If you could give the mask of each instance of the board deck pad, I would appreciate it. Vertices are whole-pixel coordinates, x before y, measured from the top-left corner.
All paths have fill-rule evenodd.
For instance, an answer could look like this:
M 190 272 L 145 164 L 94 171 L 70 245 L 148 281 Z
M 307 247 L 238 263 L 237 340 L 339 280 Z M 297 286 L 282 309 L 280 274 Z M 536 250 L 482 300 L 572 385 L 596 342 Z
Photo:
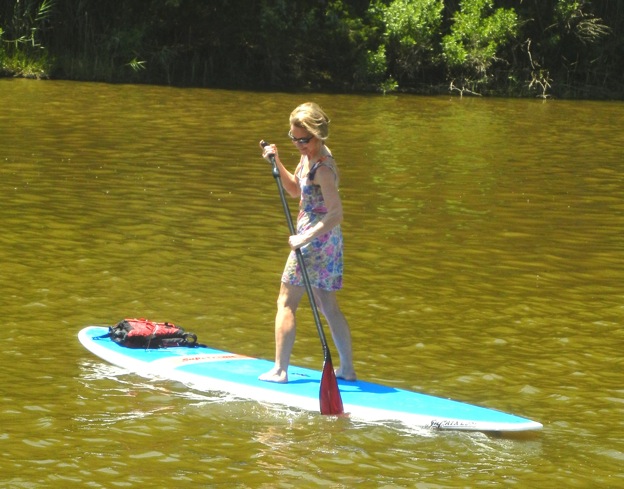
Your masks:
M 285 384 L 270 383 L 258 380 L 258 376 L 273 368 L 273 362 L 201 346 L 152 349 L 127 348 L 114 342 L 107 336 L 108 327 L 89 326 L 79 331 L 78 338 L 85 348 L 103 360 L 143 376 L 174 380 L 201 391 L 224 392 L 240 398 L 285 405 L 319 413 L 319 399 L 321 371 L 293 366 L 289 367 L 289 382 Z M 345 411 L 352 418 L 367 421 L 396 421 L 412 427 L 478 431 L 516 432 L 542 429 L 541 423 L 514 415 L 491 409 L 452 400 L 359 380 L 354 382 L 337 379 Z

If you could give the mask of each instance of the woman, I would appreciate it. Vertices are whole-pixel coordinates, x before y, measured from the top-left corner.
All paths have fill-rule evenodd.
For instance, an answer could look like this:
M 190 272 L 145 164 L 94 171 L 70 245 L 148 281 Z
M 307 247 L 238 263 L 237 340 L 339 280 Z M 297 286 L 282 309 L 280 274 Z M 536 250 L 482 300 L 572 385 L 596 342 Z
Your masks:
M 291 197 L 300 197 L 297 225 L 297 234 L 289 237 L 291 251 L 284 270 L 278 299 L 275 325 L 276 355 L 274 368 L 258 378 L 264 381 L 283 383 L 288 382 L 288 368 L 296 334 L 296 311 L 305 292 L 305 288 L 294 250 L 301 249 L 317 305 L 327 321 L 340 358 L 340 366 L 336 371 L 336 377 L 348 380 L 356 380 L 353 364 L 350 328 L 338 305 L 336 291 L 342 288 L 343 256 L 343 242 L 340 224 L 343 217 L 342 205 L 338 190 L 338 172 L 335 160 L 325 142 L 329 133 L 329 118 L 316 103 L 306 103 L 297 107 L 290 115 L 290 131 L 288 135 L 301 154 L 299 162 L 294 173 L 290 173 L 281 162 L 276 145 L 269 145 L 263 148 L 263 157 L 268 159 L 270 153 L 274 155 L 284 189 Z

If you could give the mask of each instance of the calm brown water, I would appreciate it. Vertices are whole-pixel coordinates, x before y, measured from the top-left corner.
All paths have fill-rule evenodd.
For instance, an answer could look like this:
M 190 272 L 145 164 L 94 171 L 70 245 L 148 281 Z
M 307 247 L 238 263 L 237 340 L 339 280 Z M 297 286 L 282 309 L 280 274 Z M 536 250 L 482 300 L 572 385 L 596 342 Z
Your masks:
M 624 389 L 623 385 L 624 307 L 624 104 L 612 103 L 373 96 L 295 95 L 0 79 L 0 309 L 3 315 L 0 452 L 0 487 L 17 488 L 355 487 L 414 488 L 530 487 L 551 488 L 624 487 Z M 212 346 L 249 355 L 273 358 L 272 322 L 279 279 L 287 251 L 285 222 L 269 166 L 260 157 L 257 141 L 263 138 L 280 144 L 282 159 L 295 162 L 295 152 L 286 137 L 289 110 L 310 98 L 322 103 L 334 121 L 330 145 L 341 166 L 345 210 L 346 286 L 340 297 L 353 331 L 359 377 L 513 412 L 544 423 L 544 431 L 529 437 L 496 438 L 477 433 L 414 432 L 390 425 L 368 425 L 249 402 L 228 402 L 220 395 L 192 391 L 179 384 L 143 379 L 102 363 L 80 346 L 75 335 L 86 324 L 111 324 L 128 315 L 177 322 Z M 309 312 L 302 308 L 294 363 L 320 369 L 321 350 Z

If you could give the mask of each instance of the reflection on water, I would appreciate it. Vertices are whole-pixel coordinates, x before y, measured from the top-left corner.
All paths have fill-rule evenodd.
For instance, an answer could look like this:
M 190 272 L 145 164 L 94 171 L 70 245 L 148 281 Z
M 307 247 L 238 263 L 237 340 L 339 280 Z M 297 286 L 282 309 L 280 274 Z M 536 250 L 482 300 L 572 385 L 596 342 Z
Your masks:
M 353 329 L 357 368 L 363 378 L 517 413 L 544 423 L 545 431 L 526 440 L 460 433 L 408 432 L 398 426 L 361 424 L 195 392 L 181 385 L 139 378 L 96 361 L 74 338 L 83 324 L 113 324 L 126 315 L 178 322 L 214 347 L 270 359 L 273 354 L 272 325 L 278 282 L 287 251 L 285 224 L 269 167 L 260 157 L 259 139 L 278 143 L 282 160 L 296 162 L 295 150 L 285 136 L 289 111 L 308 96 L 134 86 L 0 80 L 0 148 L 1 168 L 0 301 L 5 327 L 2 395 L 3 428 L 0 432 L 2 487 L 188 487 L 234 484 L 240 487 L 351 487 L 357 484 L 393 487 L 468 487 L 506 483 L 524 487 L 623 486 L 622 474 L 622 303 L 624 199 L 621 159 L 624 106 L 614 103 L 327 95 L 314 96 L 333 118 L 330 145 L 339 162 L 346 219 L 346 287 L 339 297 Z M 320 368 L 321 350 L 310 315 L 302 308 L 294 363 Z

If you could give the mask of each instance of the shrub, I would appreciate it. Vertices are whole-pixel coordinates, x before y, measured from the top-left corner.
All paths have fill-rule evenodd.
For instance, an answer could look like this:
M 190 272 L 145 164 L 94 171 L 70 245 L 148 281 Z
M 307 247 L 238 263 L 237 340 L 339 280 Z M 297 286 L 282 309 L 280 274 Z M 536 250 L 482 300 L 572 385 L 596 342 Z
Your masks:
M 455 13 L 449 34 L 442 38 L 442 52 L 449 71 L 450 79 L 460 78 L 462 83 L 469 85 L 472 90 L 489 82 L 490 75 L 489 71 L 494 62 L 499 61 L 497 54 L 502 47 L 517 34 L 518 26 L 518 18 L 516 13 L 513 9 L 493 8 L 493 0 L 463 0 L 459 11 Z

